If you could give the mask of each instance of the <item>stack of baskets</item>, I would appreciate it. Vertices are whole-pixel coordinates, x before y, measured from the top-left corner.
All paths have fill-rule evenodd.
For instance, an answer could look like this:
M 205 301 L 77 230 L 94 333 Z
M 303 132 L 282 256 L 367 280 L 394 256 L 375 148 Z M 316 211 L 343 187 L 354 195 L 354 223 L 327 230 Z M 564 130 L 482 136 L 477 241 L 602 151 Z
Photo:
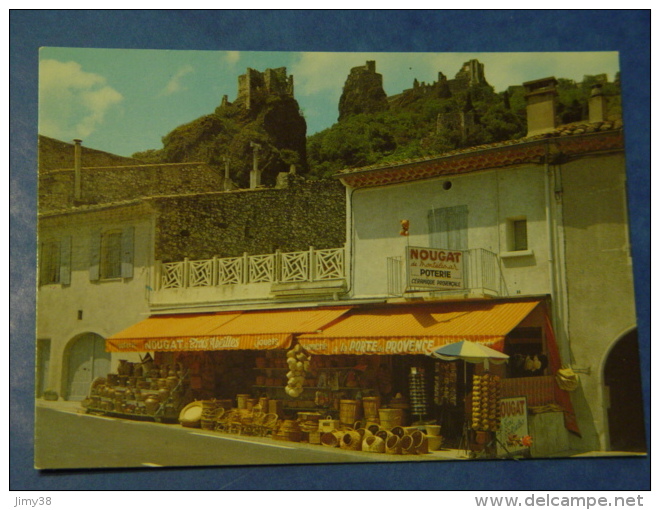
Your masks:
M 299 442 L 302 440 L 303 434 L 297 421 L 295 420 L 283 420 L 279 428 L 272 435 L 273 439 L 288 441 Z
M 201 428 L 207 430 L 214 430 L 216 425 L 219 412 L 224 413 L 224 408 L 219 406 L 217 400 L 213 399 L 214 400 L 207 400 L 201 401 L 202 412 L 201 415 Z

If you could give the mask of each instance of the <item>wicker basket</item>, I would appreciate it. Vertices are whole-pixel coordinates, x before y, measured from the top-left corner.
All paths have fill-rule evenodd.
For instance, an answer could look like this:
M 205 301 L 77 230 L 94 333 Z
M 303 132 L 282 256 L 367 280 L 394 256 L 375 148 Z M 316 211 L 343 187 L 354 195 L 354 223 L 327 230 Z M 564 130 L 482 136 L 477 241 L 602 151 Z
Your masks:
M 340 431 L 334 431 L 330 432 L 322 433 L 321 438 L 321 443 L 323 446 L 334 447 L 339 447 L 340 445 L 341 439 L 344 433 Z
M 362 400 L 364 416 L 365 420 L 372 422 L 379 423 L 380 419 L 378 410 L 380 406 L 380 397 L 364 397 Z
M 348 450 L 361 450 L 361 437 L 359 431 L 351 430 L 346 432 L 342 435 L 340 444 L 340 448 Z
M 359 416 L 359 402 L 356 400 L 340 400 L 340 407 L 339 411 L 340 415 L 340 422 L 347 425 L 352 425 L 358 420 Z
M 389 454 L 401 454 L 401 439 L 397 435 L 392 435 L 387 438 L 385 445 L 385 452 Z
M 417 453 L 415 446 L 413 437 L 410 435 L 404 435 L 399 441 L 401 448 L 401 453 L 404 455 L 413 455 Z
M 363 440 L 362 447 L 362 451 L 365 451 L 377 453 L 385 453 L 385 441 L 380 437 L 371 435 L 367 437 Z
M 382 408 L 378 410 L 379 414 L 381 428 L 387 429 L 391 429 L 395 427 L 403 425 L 403 409 L 384 409 Z

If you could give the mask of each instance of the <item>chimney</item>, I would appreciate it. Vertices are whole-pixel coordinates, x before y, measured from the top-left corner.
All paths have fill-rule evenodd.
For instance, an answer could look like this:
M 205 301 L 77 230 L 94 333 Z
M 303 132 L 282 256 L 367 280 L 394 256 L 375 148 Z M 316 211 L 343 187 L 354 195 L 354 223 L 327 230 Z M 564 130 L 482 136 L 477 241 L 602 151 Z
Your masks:
M 526 93 L 525 97 L 527 101 L 527 119 L 528 131 L 527 136 L 530 137 L 551 132 L 556 128 L 556 99 L 557 95 L 556 86 L 558 82 L 554 77 L 550 77 L 524 83 L 523 84 Z
M 81 146 L 82 140 L 78 139 L 74 139 L 74 200 L 80 200 L 82 196 L 82 150 Z
M 589 122 L 592 123 L 605 121 L 607 116 L 606 103 L 606 99 L 602 91 L 602 84 L 596 84 L 592 87 L 588 105 L 589 113 Z

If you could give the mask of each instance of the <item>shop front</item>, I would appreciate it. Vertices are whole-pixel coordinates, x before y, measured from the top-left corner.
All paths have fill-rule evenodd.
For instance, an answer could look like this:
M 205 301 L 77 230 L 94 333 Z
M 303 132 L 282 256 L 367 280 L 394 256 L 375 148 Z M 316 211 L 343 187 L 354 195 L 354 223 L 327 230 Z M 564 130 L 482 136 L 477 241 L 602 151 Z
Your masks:
M 274 438 L 338 446 L 350 439 L 349 431 L 360 431 L 359 443 L 380 432 L 383 452 L 388 438 L 396 434 L 400 440 L 414 431 L 422 431 L 433 449 L 470 447 L 479 451 L 477 432 L 485 428 L 492 444 L 501 419 L 500 399 L 525 396 L 530 409 L 544 407 L 547 411 L 570 412 L 570 399 L 559 402 L 549 363 L 534 374 L 519 370 L 518 359 L 547 359 L 547 353 L 556 353 L 544 299 L 496 300 L 488 300 L 231 312 L 204 314 L 153 316 L 106 340 L 107 351 L 146 353 L 142 363 L 121 363 L 119 373 L 95 381 L 86 404 L 88 411 L 150 419 L 162 419 L 224 432 L 270 436 Z M 439 348 L 459 341 L 469 341 L 509 354 L 509 364 L 489 365 L 440 360 L 429 355 Z M 475 399 L 475 387 L 490 378 L 488 400 L 481 403 Z

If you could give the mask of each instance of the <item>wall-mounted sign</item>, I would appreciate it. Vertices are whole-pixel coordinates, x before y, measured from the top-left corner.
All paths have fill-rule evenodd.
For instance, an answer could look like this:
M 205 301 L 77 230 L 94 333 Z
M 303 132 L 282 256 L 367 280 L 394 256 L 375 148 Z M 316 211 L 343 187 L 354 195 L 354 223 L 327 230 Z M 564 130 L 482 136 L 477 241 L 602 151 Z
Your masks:
M 420 288 L 436 290 L 456 290 L 464 288 L 464 277 L 463 270 L 465 252 L 458 250 L 451 250 L 434 248 L 412 247 L 407 247 L 406 259 L 407 263 L 407 288 Z

